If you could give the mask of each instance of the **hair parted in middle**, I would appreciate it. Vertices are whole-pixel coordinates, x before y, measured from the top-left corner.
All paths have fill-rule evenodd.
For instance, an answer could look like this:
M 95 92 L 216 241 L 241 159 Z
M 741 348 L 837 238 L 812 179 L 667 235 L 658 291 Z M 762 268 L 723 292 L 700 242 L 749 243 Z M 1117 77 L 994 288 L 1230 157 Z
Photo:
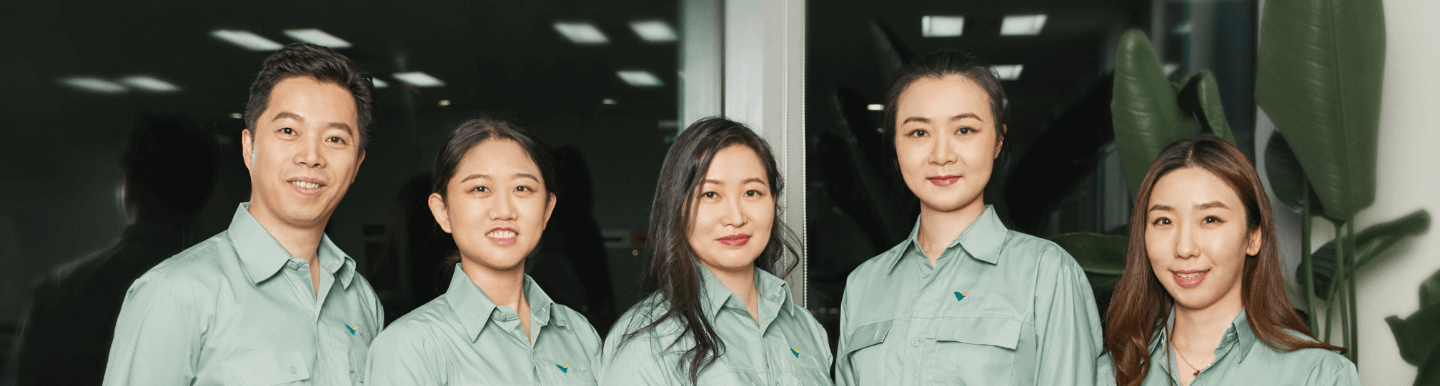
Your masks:
M 774 156 L 765 140 L 743 124 L 722 118 L 713 117 L 698 120 L 680 134 L 667 153 L 661 171 L 652 205 L 645 250 L 650 260 L 643 279 L 642 296 L 658 295 L 660 299 L 639 315 L 655 315 L 652 320 L 642 320 L 643 326 L 628 326 L 621 344 L 672 319 L 681 326 L 681 332 L 670 345 L 674 345 L 689 337 L 695 343 L 681 354 L 678 365 L 687 369 L 691 384 L 695 383 L 701 370 L 715 362 L 724 351 L 724 344 L 702 309 L 703 296 L 702 273 L 698 257 L 688 241 L 688 233 L 694 225 L 694 203 L 716 152 L 731 146 L 745 146 L 755 151 L 765 168 L 772 197 L 780 197 L 784 184 Z M 798 263 L 798 253 L 794 242 L 795 236 L 782 221 L 781 208 L 777 205 L 773 227 L 765 248 L 754 263 L 755 267 L 781 277 L 786 276 Z

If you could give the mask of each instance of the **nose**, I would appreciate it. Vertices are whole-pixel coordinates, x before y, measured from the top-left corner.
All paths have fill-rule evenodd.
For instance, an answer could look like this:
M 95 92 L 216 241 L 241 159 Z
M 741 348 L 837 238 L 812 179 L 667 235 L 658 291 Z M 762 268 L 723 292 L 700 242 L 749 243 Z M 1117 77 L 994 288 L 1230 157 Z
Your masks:
M 322 141 L 319 137 L 314 140 L 298 146 L 298 150 L 295 156 L 295 163 L 312 168 L 320 167 L 325 165 L 325 160 L 321 151 Z
M 517 213 L 514 203 L 514 198 L 508 191 L 503 194 L 498 194 L 492 204 L 489 212 L 491 220 L 502 221 L 506 221 L 515 220 Z
M 720 207 L 724 211 L 720 217 L 720 222 L 722 226 L 737 228 L 743 227 L 749 221 L 741 207 L 741 201 L 739 195 L 730 195 Z
M 1198 257 L 1200 250 L 1196 242 L 1196 238 L 1194 234 L 1196 228 L 1186 225 L 1180 225 L 1178 231 L 1174 248 L 1176 258 L 1183 259 L 1188 259 Z
M 931 164 L 939 166 L 943 166 L 955 163 L 958 159 L 958 155 L 954 153 L 955 146 L 951 143 L 951 139 L 946 136 L 940 135 L 934 135 L 931 144 L 931 150 L 928 158 Z

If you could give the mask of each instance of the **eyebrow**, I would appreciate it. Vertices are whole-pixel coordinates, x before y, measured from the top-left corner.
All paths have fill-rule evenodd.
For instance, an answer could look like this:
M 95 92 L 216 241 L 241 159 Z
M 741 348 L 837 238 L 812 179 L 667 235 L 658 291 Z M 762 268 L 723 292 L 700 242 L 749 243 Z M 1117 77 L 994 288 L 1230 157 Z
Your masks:
M 984 122 L 979 116 L 973 113 L 964 113 L 962 114 L 956 115 L 949 118 L 951 122 L 967 118 L 971 118 Z M 905 119 L 901 124 L 912 122 L 912 121 L 924 123 L 929 123 L 931 122 L 929 118 L 921 117 L 917 116 L 913 116 Z
M 1200 210 L 1215 208 L 1231 209 L 1227 206 L 1219 201 L 1212 201 L 1195 205 L 1195 209 Z M 1148 211 L 1174 211 L 1174 208 L 1167 205 L 1157 204 L 1150 207 Z
M 1171 207 L 1166 205 L 1157 204 L 1152 206 L 1151 206 L 1148 211 L 1172 211 L 1175 209 Z
M 766 181 L 760 178 L 756 177 L 751 177 L 741 181 L 742 185 L 746 183 L 754 182 L 762 184 L 766 184 Z M 705 179 L 702 183 L 709 184 L 726 185 L 723 181 L 712 179 Z
M 493 179 L 491 175 L 485 174 L 478 174 L 472 174 L 463 178 L 460 182 L 464 182 L 468 181 L 472 179 Z M 538 182 L 541 180 L 534 175 L 529 173 L 525 173 L 516 173 L 512 175 L 512 179 L 526 178 L 534 180 Z
M 288 111 L 278 113 L 272 121 L 277 121 L 284 118 L 288 118 L 299 122 L 304 123 L 305 119 L 297 114 Z M 326 125 L 326 127 L 340 129 L 349 132 L 351 131 L 351 127 L 347 123 L 341 122 L 331 122 Z

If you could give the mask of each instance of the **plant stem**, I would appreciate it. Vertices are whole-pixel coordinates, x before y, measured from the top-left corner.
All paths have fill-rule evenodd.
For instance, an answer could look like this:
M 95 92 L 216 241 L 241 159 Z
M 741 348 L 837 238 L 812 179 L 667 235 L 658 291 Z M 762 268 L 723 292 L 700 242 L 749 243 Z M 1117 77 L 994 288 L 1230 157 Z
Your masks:
M 1313 215 L 1310 210 L 1310 197 L 1308 180 L 1302 173 L 1300 185 L 1304 188 L 1300 201 L 1302 213 L 1301 255 L 1304 274 L 1303 289 L 1304 302 L 1307 312 L 1307 322 L 1312 334 L 1317 334 L 1319 330 L 1317 314 L 1319 302 L 1315 294 L 1315 279 L 1311 246 L 1311 239 Z
M 1352 217 L 1346 224 L 1346 234 L 1345 238 L 1350 241 L 1344 245 L 1348 251 L 1343 255 L 1346 257 L 1347 271 L 1351 279 L 1347 280 L 1349 294 L 1347 298 L 1349 302 L 1349 311 L 1350 327 L 1349 336 L 1352 346 L 1347 347 L 1352 361 L 1358 365 L 1358 298 L 1357 293 L 1358 269 L 1356 265 L 1356 255 L 1355 248 L 1356 240 L 1354 234 L 1354 222 Z

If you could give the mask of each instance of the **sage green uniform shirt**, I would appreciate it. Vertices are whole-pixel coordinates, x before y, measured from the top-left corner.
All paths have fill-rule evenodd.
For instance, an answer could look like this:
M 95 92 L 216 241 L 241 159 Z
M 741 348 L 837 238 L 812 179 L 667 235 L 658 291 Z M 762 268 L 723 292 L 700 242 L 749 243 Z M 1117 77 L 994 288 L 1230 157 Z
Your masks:
M 524 293 L 530 307 L 530 332 L 528 337 L 516 311 L 510 307 L 498 306 L 456 265 L 447 292 L 395 321 L 371 344 L 368 380 L 376 385 L 594 385 L 601 346 L 600 337 L 584 316 L 567 307 L 553 302 L 528 275 L 524 279 Z
M 318 248 L 319 274 L 318 297 L 312 286 L 309 264 L 304 259 L 292 257 L 248 212 L 248 203 L 240 204 L 228 229 L 162 262 L 135 281 L 127 293 L 115 329 L 104 380 L 104 385 L 272 385 L 276 384 L 343 385 L 362 384 L 366 350 L 383 323 L 382 308 L 369 284 L 355 272 L 355 262 L 324 236 Z
M 1092 385 L 1096 372 L 1091 368 L 1102 349 L 1102 333 L 1091 288 L 1079 265 L 1060 247 L 1045 240 L 1005 229 L 992 207 L 988 208 L 943 251 L 932 267 L 916 241 L 918 222 L 908 239 L 890 250 L 863 263 L 849 276 L 841 306 L 841 330 L 837 357 L 836 384 L 845 385 Z
M 755 269 L 759 323 L 749 314 L 742 300 L 733 294 L 708 268 L 700 264 L 703 311 L 724 344 L 724 352 L 715 362 L 698 374 L 698 386 L 746 385 L 823 386 L 832 384 L 828 375 L 831 358 L 826 332 L 808 311 L 793 302 L 786 282 L 763 270 Z M 600 384 L 621 386 L 640 385 L 690 385 L 688 367 L 678 367 L 681 354 L 693 346 L 693 339 L 683 339 L 677 344 L 672 344 L 680 334 L 682 324 L 674 318 L 627 341 L 624 335 L 650 323 L 669 308 L 658 293 L 648 297 L 625 313 L 617 322 L 606 338 Z
M 1243 309 L 1232 322 L 1214 352 L 1215 361 L 1192 380 L 1191 386 L 1225 385 L 1306 386 L 1360 386 L 1356 366 L 1340 354 L 1325 349 L 1313 348 L 1285 351 L 1271 347 L 1258 339 L 1249 326 L 1246 313 Z M 1150 356 L 1146 378 L 1141 382 L 1141 386 L 1162 386 L 1181 385 L 1178 370 L 1190 368 L 1177 366 L 1177 359 L 1168 343 L 1168 332 L 1173 329 L 1175 316 L 1172 310 L 1165 329 L 1158 331 L 1150 343 Z M 1108 353 L 1098 362 L 1098 385 L 1116 385 L 1115 370 L 1112 358 Z M 1285 330 L 1293 335 L 1308 340 L 1312 339 L 1291 330 Z

